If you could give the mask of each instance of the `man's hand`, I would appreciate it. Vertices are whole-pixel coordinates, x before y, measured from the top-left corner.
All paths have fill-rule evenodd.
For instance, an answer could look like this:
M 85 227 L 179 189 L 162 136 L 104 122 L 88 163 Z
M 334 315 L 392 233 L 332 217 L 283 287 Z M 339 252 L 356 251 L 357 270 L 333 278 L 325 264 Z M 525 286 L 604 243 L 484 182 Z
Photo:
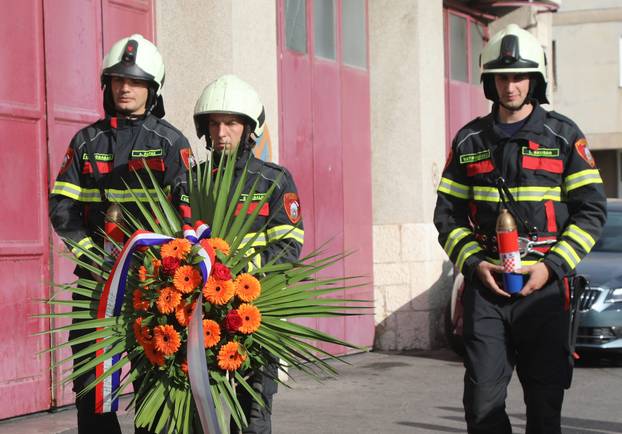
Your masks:
M 529 278 L 522 289 L 519 294 L 522 296 L 526 296 L 540 289 L 548 282 L 550 275 L 549 269 L 542 261 L 533 265 L 527 266 L 522 267 L 518 272 L 529 275 Z
M 478 264 L 476 269 L 476 273 L 480 281 L 493 292 L 498 295 L 509 298 L 511 295 L 501 289 L 498 285 L 492 273 L 502 273 L 504 270 L 502 266 L 493 264 L 487 261 L 483 261 Z

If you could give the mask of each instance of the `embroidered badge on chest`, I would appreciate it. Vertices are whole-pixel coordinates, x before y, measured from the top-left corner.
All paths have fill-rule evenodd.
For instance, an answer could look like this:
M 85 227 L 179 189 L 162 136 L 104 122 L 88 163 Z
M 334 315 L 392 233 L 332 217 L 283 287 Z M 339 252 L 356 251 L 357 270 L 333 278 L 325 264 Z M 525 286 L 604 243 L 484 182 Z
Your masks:
M 596 165 L 595 161 L 587 145 L 586 139 L 580 139 L 575 143 L 575 147 L 577 152 L 580 156 L 590 167 L 594 168 Z
M 298 197 L 296 193 L 286 193 L 284 196 L 284 209 L 290 221 L 294 224 L 298 223 L 301 219 L 301 214 L 300 203 Z
M 459 160 L 461 165 L 467 164 L 474 163 L 491 158 L 491 154 L 490 150 L 486 150 L 475 153 L 465 154 L 460 155 Z

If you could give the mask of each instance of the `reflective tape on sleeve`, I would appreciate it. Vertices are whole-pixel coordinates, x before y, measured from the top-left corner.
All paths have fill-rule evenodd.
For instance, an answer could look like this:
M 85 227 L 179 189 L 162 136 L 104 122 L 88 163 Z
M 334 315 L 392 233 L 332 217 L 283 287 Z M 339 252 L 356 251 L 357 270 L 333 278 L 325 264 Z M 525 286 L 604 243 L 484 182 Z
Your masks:
M 564 183 L 564 187 L 566 192 L 582 187 L 589 184 L 602 184 L 602 179 L 598 170 L 596 169 L 587 169 L 570 175 L 565 178 Z
M 473 233 L 470 229 L 463 227 L 458 227 L 450 232 L 445 243 L 443 248 L 449 257 L 452 253 L 456 245 L 463 239 Z
M 84 251 L 94 247 L 94 245 L 93 241 L 91 237 L 86 237 L 79 241 L 77 246 L 73 247 L 71 251 L 73 255 L 77 258 L 81 257 L 84 253 Z
M 60 181 L 56 181 L 52 190 L 51 193 L 68 197 L 77 201 L 86 202 L 101 202 L 101 195 L 99 189 L 84 189 L 77 185 L 71 183 Z
M 476 241 L 472 241 L 465 244 L 462 248 L 459 253 L 455 264 L 460 271 L 464 271 L 462 269 L 465 261 L 471 256 L 476 253 L 483 250 Z
M 471 196 L 471 187 L 466 185 L 461 184 L 444 177 L 442 177 L 437 191 L 462 199 L 469 199 Z
M 595 241 L 591 235 L 576 225 L 572 224 L 567 228 L 562 235 L 562 237 L 567 237 L 571 239 L 581 246 L 585 250 L 586 254 L 589 253 L 595 244 Z
M 246 246 L 247 244 L 252 242 L 251 247 L 258 247 L 265 246 L 267 241 L 266 240 L 266 235 L 263 233 L 259 233 L 253 232 L 251 233 L 247 233 L 240 244 L 240 247 Z
M 552 253 L 554 253 L 563 258 L 568 265 L 569 265 L 570 269 L 574 269 L 580 261 L 580 257 L 568 242 L 562 240 L 552 247 L 550 251 Z
M 282 239 L 293 239 L 301 244 L 305 243 L 304 242 L 304 230 L 291 225 L 279 225 L 268 229 L 266 232 L 267 236 L 267 241 L 271 242 Z

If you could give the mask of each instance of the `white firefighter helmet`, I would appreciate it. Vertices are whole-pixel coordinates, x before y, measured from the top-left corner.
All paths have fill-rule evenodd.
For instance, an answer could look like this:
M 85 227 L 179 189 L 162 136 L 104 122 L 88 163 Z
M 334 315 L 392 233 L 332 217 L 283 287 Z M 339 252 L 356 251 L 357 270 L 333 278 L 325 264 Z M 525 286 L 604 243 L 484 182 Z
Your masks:
M 240 115 L 250 122 L 250 133 L 254 134 L 255 138 L 259 137 L 263 132 L 265 121 L 265 112 L 263 104 L 254 88 L 237 76 L 229 74 L 220 77 L 206 86 L 197 100 L 194 111 L 194 120 L 198 138 L 208 134 L 207 118 L 210 114 L 219 113 Z
M 532 34 L 515 24 L 511 24 L 494 35 L 483 50 L 480 58 L 481 78 L 484 84 L 484 90 L 487 98 L 496 102 L 498 97 L 494 83 L 494 74 L 523 73 L 529 73 L 533 78 L 531 86 L 531 96 L 541 103 L 549 103 L 546 97 L 547 77 L 546 57 L 542 47 L 537 39 Z
M 109 90 L 111 77 L 116 76 L 148 81 L 150 90 L 150 96 L 147 102 L 147 111 L 154 110 L 154 114 L 162 118 L 164 114 L 161 92 L 165 77 L 165 69 L 161 54 L 154 44 L 139 34 L 134 34 L 116 42 L 104 58 L 101 73 L 101 85 L 104 90 L 104 107 L 106 112 L 110 114 L 114 113 L 114 104 Z

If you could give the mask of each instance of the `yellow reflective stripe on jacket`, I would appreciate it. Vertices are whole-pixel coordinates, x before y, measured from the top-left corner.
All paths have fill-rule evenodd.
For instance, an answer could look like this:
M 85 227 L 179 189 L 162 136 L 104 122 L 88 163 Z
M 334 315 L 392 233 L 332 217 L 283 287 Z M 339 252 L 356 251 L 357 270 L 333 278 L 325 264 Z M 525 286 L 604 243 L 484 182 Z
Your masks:
M 304 242 L 304 230 L 291 225 L 279 225 L 266 230 L 268 243 L 282 239 L 293 239 L 301 244 L 305 243 Z
M 562 237 L 567 237 L 571 239 L 581 246 L 585 250 L 586 254 L 589 253 L 595 244 L 595 241 L 591 235 L 576 225 L 572 224 L 563 232 Z
M 262 233 L 251 232 L 246 234 L 240 243 L 240 247 L 245 246 L 252 241 L 251 247 L 256 247 L 265 246 L 267 242 L 266 239 L 266 234 Z M 256 239 L 253 238 L 257 235 Z
M 473 233 L 470 229 L 463 227 L 458 227 L 450 232 L 445 243 L 443 248 L 449 257 L 452 253 L 455 247 L 459 242 L 459 241 Z
M 255 254 L 256 250 L 253 248 L 251 248 L 246 251 L 245 256 L 247 257 L 251 257 L 247 265 L 247 272 L 251 272 L 262 267 L 262 261 L 261 254 L 258 254 L 260 253 Z
M 121 190 L 117 189 L 105 189 L 106 198 L 111 202 L 135 202 L 134 196 L 132 194 L 133 192 L 140 202 L 148 202 L 148 197 L 144 190 L 142 189 Z M 155 189 L 150 189 L 146 191 L 152 199 L 157 201 L 158 197 Z
M 442 177 L 437 191 L 459 198 L 464 199 L 469 199 L 471 195 L 471 187 L 466 185 L 461 184 L 444 177 Z
M 536 202 L 548 200 L 557 201 L 557 202 L 561 201 L 561 187 L 550 187 L 527 186 L 523 187 L 514 187 L 508 188 L 516 201 L 536 201 Z M 473 197 L 475 201 L 494 202 L 500 202 L 500 197 L 497 187 L 473 186 Z
M 462 271 L 463 266 L 465 261 L 471 256 L 476 253 L 483 250 L 478 243 L 474 241 L 472 241 L 465 244 L 460 251 L 457 258 L 456 263 L 457 268 Z
M 570 269 L 574 269 L 580 261 L 580 258 L 576 251 L 572 248 L 570 244 L 562 240 L 555 245 L 551 248 L 550 252 L 558 255 L 563 258 L 570 267 Z
M 565 191 L 568 192 L 570 191 L 592 183 L 598 184 L 602 184 L 602 179 L 598 170 L 594 169 L 587 169 L 570 175 L 565 178 L 564 183 Z
M 84 250 L 87 250 L 94 247 L 94 245 L 93 241 L 91 237 L 86 237 L 84 238 L 78 242 L 78 245 L 72 248 L 71 253 L 77 258 L 78 258 L 84 254 Z
M 101 202 L 101 197 L 100 190 L 96 188 L 83 188 L 71 183 L 60 181 L 55 182 L 51 193 L 65 196 L 78 201 L 85 202 Z M 140 201 L 144 202 L 148 201 L 148 197 L 143 189 L 119 190 L 121 189 L 105 189 L 104 191 L 107 199 L 111 202 L 132 202 L 135 200 L 131 193 L 132 191 Z M 152 199 L 157 200 L 158 197 L 155 189 L 149 189 L 148 192 Z
M 84 189 L 74 184 L 66 182 L 60 181 L 56 181 L 53 188 L 51 193 L 65 196 L 78 201 L 87 202 L 101 202 L 101 197 L 99 189 Z

